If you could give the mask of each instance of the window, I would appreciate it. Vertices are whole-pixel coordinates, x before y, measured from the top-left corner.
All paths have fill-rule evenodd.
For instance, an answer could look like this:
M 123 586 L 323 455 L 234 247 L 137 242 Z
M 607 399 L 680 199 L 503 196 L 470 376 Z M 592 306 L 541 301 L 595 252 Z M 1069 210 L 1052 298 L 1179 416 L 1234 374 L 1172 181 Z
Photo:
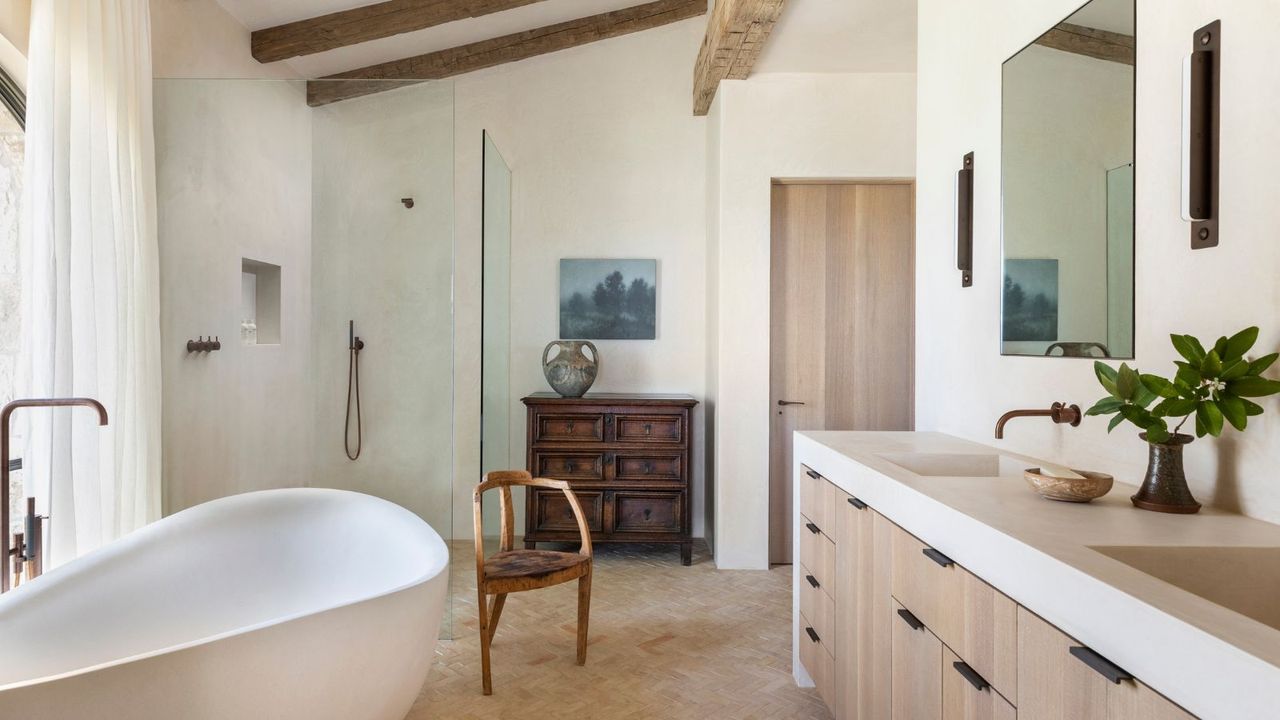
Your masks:
M 21 348 L 21 282 L 19 262 L 19 220 L 21 216 L 25 133 L 25 97 L 22 91 L 7 73 L 0 69 L 0 406 L 14 398 L 14 380 Z M 22 507 L 22 473 L 18 472 L 10 475 L 11 516 L 17 529 L 24 511 Z M 12 448 L 21 448 L 21 439 L 15 437 Z

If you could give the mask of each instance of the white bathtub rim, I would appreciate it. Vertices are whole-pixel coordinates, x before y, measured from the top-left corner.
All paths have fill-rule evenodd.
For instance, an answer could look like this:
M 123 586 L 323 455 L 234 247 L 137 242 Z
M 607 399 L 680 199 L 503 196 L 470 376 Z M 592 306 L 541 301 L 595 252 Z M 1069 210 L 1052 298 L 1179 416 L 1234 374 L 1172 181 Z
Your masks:
M 0 693 L 70 678 L 193 648 L 261 630 L 307 617 L 328 613 L 413 589 L 433 580 L 449 567 L 450 562 L 448 546 L 430 524 L 421 521 L 432 533 L 434 542 L 441 546 L 443 560 L 432 571 L 413 580 L 387 590 L 348 601 L 303 612 L 297 612 L 174 645 L 59 673 L 20 681 L 0 686 Z M 350 491 L 321 488 L 286 488 L 249 492 L 228 496 L 237 498 L 252 495 L 306 492 L 313 493 L 358 495 L 380 501 L 407 513 L 411 512 L 401 506 L 371 495 Z M 113 550 L 114 542 L 81 557 L 88 557 Z M 133 538 L 155 526 L 154 522 L 125 537 Z M 175 513 L 172 517 L 200 508 L 203 504 Z M 9 592 L 19 592 L 20 587 Z

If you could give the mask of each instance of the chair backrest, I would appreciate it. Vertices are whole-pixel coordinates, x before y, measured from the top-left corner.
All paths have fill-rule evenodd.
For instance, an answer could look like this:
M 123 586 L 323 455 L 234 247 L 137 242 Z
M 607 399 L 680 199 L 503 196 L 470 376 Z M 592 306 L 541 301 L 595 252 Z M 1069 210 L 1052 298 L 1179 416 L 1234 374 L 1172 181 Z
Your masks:
M 574 515 L 581 537 L 580 554 L 592 557 L 591 537 L 581 505 L 566 481 L 534 477 L 527 471 L 514 470 L 489 472 L 473 492 L 474 512 L 474 528 L 478 582 L 484 581 L 483 493 L 495 488 L 500 490 L 500 551 L 511 551 L 514 546 L 514 515 L 511 490 L 512 485 L 562 490 Z

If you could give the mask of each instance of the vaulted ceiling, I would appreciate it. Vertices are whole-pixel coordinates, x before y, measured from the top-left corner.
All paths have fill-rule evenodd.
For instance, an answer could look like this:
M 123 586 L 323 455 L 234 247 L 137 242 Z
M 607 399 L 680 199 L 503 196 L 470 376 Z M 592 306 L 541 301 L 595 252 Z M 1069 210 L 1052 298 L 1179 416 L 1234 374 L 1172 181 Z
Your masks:
M 388 0 L 372 3 L 355 0 L 217 0 L 254 34 L 254 53 L 260 60 L 286 63 L 302 77 L 419 78 L 445 77 L 702 15 L 708 17 L 708 39 L 699 68 L 698 109 L 705 109 L 721 77 L 744 77 L 751 72 L 913 72 L 915 64 L 915 0 L 717 0 L 717 15 L 706 15 L 707 0 Z M 313 105 L 376 91 L 377 83 L 364 88 L 352 83 L 343 91 L 316 89 Z M 717 73 L 716 61 L 733 63 Z

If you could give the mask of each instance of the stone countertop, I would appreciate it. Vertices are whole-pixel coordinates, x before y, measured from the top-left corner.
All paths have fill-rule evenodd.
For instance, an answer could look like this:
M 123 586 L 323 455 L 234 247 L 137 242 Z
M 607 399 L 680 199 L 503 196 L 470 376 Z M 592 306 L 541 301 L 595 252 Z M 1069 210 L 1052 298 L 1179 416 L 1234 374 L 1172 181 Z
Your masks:
M 937 432 L 797 432 L 794 457 L 1017 601 L 1135 675 L 1139 679 L 1203 718 L 1280 718 L 1280 630 L 1205 599 L 1098 552 L 1094 547 L 1180 546 L 1272 548 L 1277 554 L 1267 556 L 1280 563 L 1280 526 L 1238 515 L 1207 509 L 1196 515 L 1173 515 L 1136 510 L 1128 500 L 1137 488 L 1117 481 L 1110 494 L 1086 504 L 1056 502 L 1040 498 L 1019 474 L 996 477 L 921 477 L 885 458 L 902 453 L 1002 455 L 1007 466 L 1039 467 L 1039 460 Z M 1280 593 L 1260 579 L 1257 592 L 1270 594 L 1272 602 L 1280 606 Z

